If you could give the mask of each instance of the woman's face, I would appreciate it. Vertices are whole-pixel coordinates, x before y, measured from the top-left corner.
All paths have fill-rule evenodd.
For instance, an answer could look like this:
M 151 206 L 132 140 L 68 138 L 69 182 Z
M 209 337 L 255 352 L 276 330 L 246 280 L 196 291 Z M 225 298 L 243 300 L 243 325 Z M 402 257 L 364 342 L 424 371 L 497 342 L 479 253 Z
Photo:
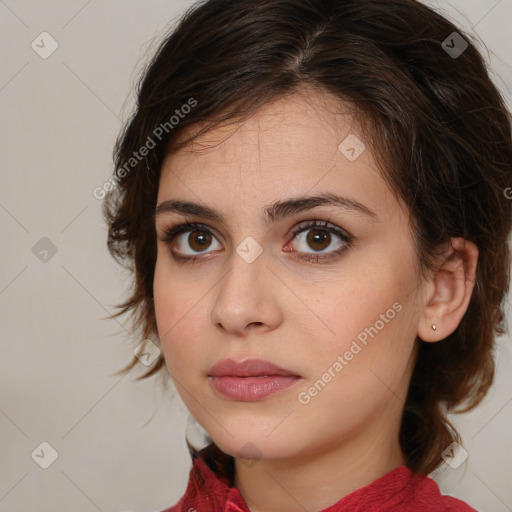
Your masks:
M 276 460 L 310 455 L 342 445 L 371 451 L 377 443 L 396 439 L 415 355 L 415 340 L 421 311 L 418 266 L 406 214 L 379 174 L 376 162 L 354 120 L 347 114 L 334 114 L 334 99 L 311 92 L 306 96 L 298 94 L 266 106 L 244 123 L 217 129 L 199 138 L 195 144 L 168 156 L 163 163 L 157 202 L 156 226 L 158 250 L 154 282 L 154 299 L 158 330 L 168 370 L 187 408 L 223 451 L 237 457 Z M 259 369 L 259 377 L 242 376 L 240 371 L 224 372 L 232 377 L 211 377 L 213 364 L 228 358 L 238 362 L 256 358 L 266 360 L 294 375 L 271 378 L 272 371 Z M 180 213 L 170 202 L 198 204 L 215 212 L 216 217 L 202 213 Z M 191 221 L 202 225 L 186 228 L 171 241 L 164 241 L 168 230 Z M 309 202 L 312 196 L 328 198 Z M 337 203 L 326 199 L 341 198 Z

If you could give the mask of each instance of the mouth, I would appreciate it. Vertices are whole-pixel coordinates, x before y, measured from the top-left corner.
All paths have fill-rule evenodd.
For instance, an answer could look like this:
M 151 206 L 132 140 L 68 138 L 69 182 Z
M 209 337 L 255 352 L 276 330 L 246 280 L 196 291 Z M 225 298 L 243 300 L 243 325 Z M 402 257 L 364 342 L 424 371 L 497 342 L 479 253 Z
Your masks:
M 259 359 L 250 359 L 240 362 L 235 361 L 231 359 L 223 359 L 214 364 L 208 373 L 208 377 L 302 377 L 295 372 L 278 366 L 268 361 Z
M 225 376 L 221 377 L 209 377 L 213 389 L 223 398 L 238 401 L 255 401 L 263 399 L 270 395 L 289 388 L 298 382 L 303 380 L 302 378 L 293 376 L 269 376 L 247 377 L 240 377 Z
M 257 359 L 250 359 L 239 363 L 230 359 L 224 359 L 215 364 L 208 373 L 209 380 L 215 392 L 223 398 L 239 401 L 253 401 L 260 400 L 272 394 L 289 388 L 298 382 L 304 379 L 295 372 L 280 367 L 268 361 Z

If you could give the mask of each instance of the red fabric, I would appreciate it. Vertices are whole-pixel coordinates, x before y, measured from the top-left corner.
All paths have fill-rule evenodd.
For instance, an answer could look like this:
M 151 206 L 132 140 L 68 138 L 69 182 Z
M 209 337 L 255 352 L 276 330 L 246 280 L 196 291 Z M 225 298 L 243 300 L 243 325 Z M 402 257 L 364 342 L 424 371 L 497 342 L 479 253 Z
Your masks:
M 430 477 L 414 475 L 410 469 L 402 465 L 366 486 L 349 494 L 333 505 L 323 509 L 320 512 L 478 512 L 463 501 L 441 494 L 437 484 Z M 178 503 L 162 512 L 250 512 L 238 489 L 232 486 L 233 476 L 233 459 L 213 444 L 196 454 L 185 494 Z

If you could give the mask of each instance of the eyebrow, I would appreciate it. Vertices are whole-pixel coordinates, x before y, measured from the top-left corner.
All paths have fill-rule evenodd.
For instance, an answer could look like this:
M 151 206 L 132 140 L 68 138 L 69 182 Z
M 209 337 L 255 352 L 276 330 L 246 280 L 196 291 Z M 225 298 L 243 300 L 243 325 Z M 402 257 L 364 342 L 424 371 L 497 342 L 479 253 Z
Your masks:
M 266 223 L 270 223 L 278 221 L 288 216 L 312 209 L 319 206 L 334 206 L 346 211 L 350 211 L 368 216 L 373 220 L 376 220 L 377 214 L 366 206 L 350 198 L 341 196 L 331 193 L 325 193 L 312 196 L 290 198 L 278 201 L 267 206 L 263 209 L 262 218 Z M 175 200 L 166 200 L 157 205 L 154 217 L 155 218 L 166 213 L 177 213 L 194 216 L 221 223 L 226 223 L 221 213 L 216 210 L 201 204 L 187 201 Z

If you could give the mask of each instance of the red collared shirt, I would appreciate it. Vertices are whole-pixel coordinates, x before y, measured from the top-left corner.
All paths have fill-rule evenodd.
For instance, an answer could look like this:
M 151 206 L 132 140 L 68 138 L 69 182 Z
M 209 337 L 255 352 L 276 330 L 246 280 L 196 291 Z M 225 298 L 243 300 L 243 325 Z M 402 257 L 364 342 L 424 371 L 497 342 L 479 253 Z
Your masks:
M 478 512 L 464 502 L 453 497 L 442 495 L 436 483 L 429 476 L 415 475 L 408 467 L 402 465 L 366 486 L 359 489 L 344 497 L 335 504 L 323 509 L 320 512 Z M 185 494 L 178 503 L 162 512 L 250 512 L 238 489 L 232 485 L 234 467 L 233 458 L 222 452 L 219 448 L 212 444 L 194 455 L 187 488 Z

